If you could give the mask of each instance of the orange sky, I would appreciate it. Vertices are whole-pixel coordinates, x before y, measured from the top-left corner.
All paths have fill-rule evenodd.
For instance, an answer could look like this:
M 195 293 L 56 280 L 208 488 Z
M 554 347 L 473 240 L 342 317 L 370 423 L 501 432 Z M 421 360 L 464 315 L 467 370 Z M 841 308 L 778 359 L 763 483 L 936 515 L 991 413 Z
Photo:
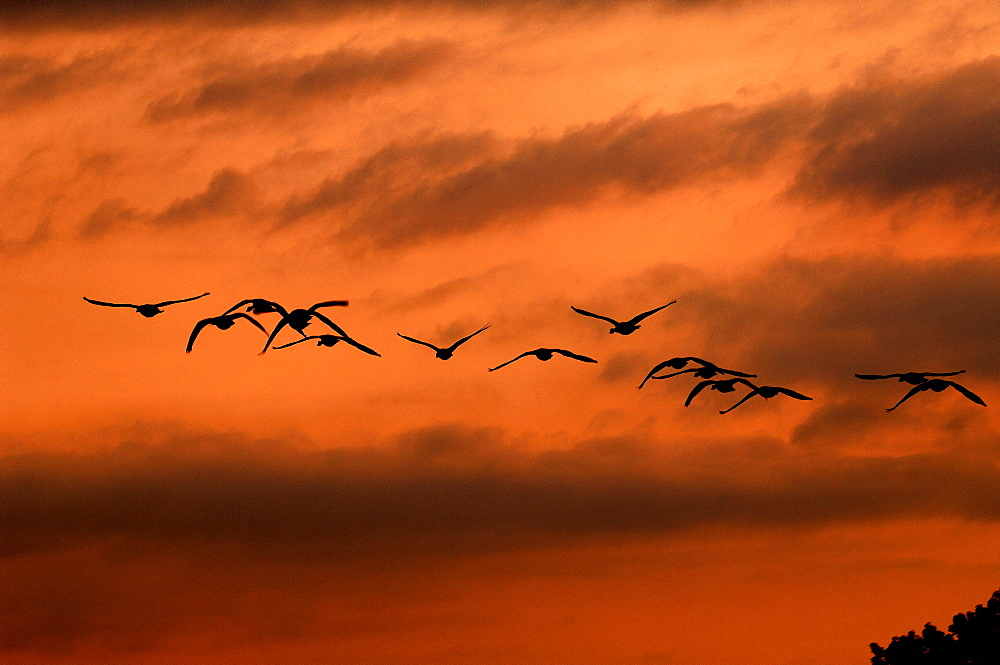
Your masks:
M 856 380 L 852 373 L 967 370 L 961 381 L 991 405 L 1000 404 L 1000 234 L 1000 13 L 995 2 L 674 1 L 392 2 L 118 2 L 52 0 L 9 5 L 0 18 L 0 266 L 0 489 L 0 661 L 16 664 L 314 663 L 820 665 L 868 662 L 867 645 L 971 609 L 998 587 L 1000 417 L 951 391 L 921 394 L 887 415 L 909 385 Z M 183 350 L 193 325 L 246 298 L 270 298 L 293 308 L 342 297 L 352 304 L 325 312 L 382 357 L 303 344 L 257 356 L 265 338 L 244 322 L 229 331 L 205 328 L 190 355 Z M 720 417 L 740 397 L 705 391 L 686 409 L 689 376 L 637 386 L 652 365 L 674 356 L 700 356 L 815 398 L 756 400 Z M 627 338 L 571 311 L 570 305 L 624 319 L 677 299 Z M 598 364 L 526 359 L 491 374 L 487 369 L 538 346 L 566 348 L 598 359 Z M 205 293 L 152 319 L 82 301 L 155 302 Z M 396 332 L 445 345 L 490 323 L 446 363 Z

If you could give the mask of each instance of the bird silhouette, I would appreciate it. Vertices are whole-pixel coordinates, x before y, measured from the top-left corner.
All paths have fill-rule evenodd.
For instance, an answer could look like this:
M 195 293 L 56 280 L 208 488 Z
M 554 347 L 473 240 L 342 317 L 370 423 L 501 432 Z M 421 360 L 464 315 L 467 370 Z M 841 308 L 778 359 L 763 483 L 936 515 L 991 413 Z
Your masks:
M 812 400 L 812 398 L 792 390 L 785 388 L 774 386 L 757 386 L 730 408 L 720 412 L 720 414 L 725 414 L 739 406 L 754 396 L 759 395 L 765 399 L 769 399 L 779 394 L 783 394 L 801 400 Z
M 534 356 L 543 361 L 549 361 L 553 356 L 553 354 L 559 354 L 572 359 L 590 363 L 597 363 L 597 361 L 591 358 L 560 349 L 541 348 L 531 351 L 525 352 L 512 359 L 493 368 L 488 371 L 495 371 L 520 359 L 527 356 Z
M 424 341 L 419 340 L 415 338 L 407 336 L 397 332 L 397 335 L 404 339 L 414 343 L 426 346 L 435 350 L 435 356 L 440 359 L 445 360 L 450 359 L 458 347 L 473 337 L 486 330 L 490 326 L 488 325 L 481 328 L 475 332 L 460 339 L 448 347 L 439 347 Z
M 977 395 L 963 386 L 955 382 L 939 379 L 929 379 L 913 387 L 896 405 L 890 408 L 886 409 L 887 413 L 893 411 L 905 401 L 914 395 L 922 391 L 931 390 L 935 392 L 940 392 L 949 387 L 953 387 L 968 399 L 982 406 L 986 406 L 986 403 Z
M 186 349 L 186 354 L 191 352 L 195 341 L 202 329 L 209 325 L 214 326 L 222 330 L 226 330 L 232 327 L 238 319 L 242 318 L 247 320 L 266 335 L 267 331 L 260 323 L 245 313 L 236 313 L 232 314 L 225 314 L 215 317 L 206 318 L 198 322 L 193 329 L 188 341 Z
M 913 385 L 918 385 L 928 380 L 928 377 L 953 376 L 960 374 L 965 373 L 964 369 L 959 371 L 939 373 L 933 372 L 916 372 L 896 373 L 883 375 L 869 374 L 855 374 L 855 377 L 866 380 L 879 380 L 884 379 L 897 378 L 899 382 L 907 383 Z
M 610 323 L 614 326 L 609 330 L 609 334 L 617 333 L 624 335 L 628 335 L 634 332 L 640 328 L 639 322 L 643 320 L 647 317 L 671 305 L 676 303 L 676 299 L 665 305 L 661 306 L 638 315 L 627 321 L 620 322 L 608 317 L 600 315 L 572 306 L 571 309 L 582 315 L 603 320 Z
M 328 318 L 316 310 L 326 307 L 335 306 L 347 306 L 349 301 L 343 300 L 316 303 L 307 309 L 296 309 L 286 313 L 272 331 L 261 353 L 265 353 L 280 330 L 287 325 L 305 337 L 304 329 L 316 318 L 325 323 L 338 334 L 344 337 L 348 337 L 345 331 L 334 323 Z M 277 304 L 269 302 L 272 306 Z
M 742 377 L 756 377 L 756 375 L 732 370 L 723 369 L 708 361 L 694 357 L 676 357 L 657 364 L 651 369 L 638 387 L 640 390 L 650 378 L 669 378 L 682 373 L 693 372 L 700 378 L 710 379 L 717 374 L 725 374 Z M 702 367 L 686 369 L 682 372 L 676 372 L 665 376 L 653 377 L 658 371 L 668 368 L 681 370 L 690 362 L 696 362 Z
M 685 401 L 684 406 L 688 407 L 696 395 L 706 388 L 717 391 L 721 393 L 735 392 L 737 382 L 743 384 L 755 391 L 758 387 L 743 378 L 737 377 L 736 378 L 720 380 L 705 380 L 696 385 L 692 390 Z
M 379 353 L 368 347 L 347 336 L 331 335 L 325 334 L 316 336 L 307 336 L 301 339 L 282 345 L 273 347 L 275 350 L 289 347 L 309 340 L 317 340 L 317 346 L 333 347 L 338 343 L 342 341 L 368 354 L 381 357 Z
M 163 312 L 162 307 L 174 304 L 192 301 L 211 294 L 207 292 L 198 296 L 177 300 L 165 301 L 153 304 L 143 304 L 139 305 L 124 303 L 112 303 L 94 300 L 83 296 L 84 300 L 95 305 L 110 307 L 123 307 L 134 308 L 140 314 L 147 318 L 150 318 Z
M 227 310 L 224 314 L 228 314 L 246 306 L 245 312 L 255 314 L 259 314 L 275 312 L 281 314 L 283 318 L 288 315 L 287 310 L 276 302 L 264 299 L 246 299 Z M 345 306 L 348 303 L 343 301 Z

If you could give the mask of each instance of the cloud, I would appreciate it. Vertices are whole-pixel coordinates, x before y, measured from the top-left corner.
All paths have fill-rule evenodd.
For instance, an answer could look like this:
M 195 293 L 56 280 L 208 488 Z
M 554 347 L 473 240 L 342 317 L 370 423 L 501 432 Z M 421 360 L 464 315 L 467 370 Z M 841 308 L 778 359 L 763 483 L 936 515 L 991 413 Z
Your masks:
M 922 193 L 949 190 L 959 202 L 985 202 L 994 207 L 1000 204 L 1000 132 L 1000 97 L 994 93 L 1000 87 L 1000 56 L 966 64 L 948 72 L 912 80 L 895 80 L 842 90 L 826 102 L 811 134 L 812 154 L 798 173 L 791 193 L 814 198 L 847 198 L 860 196 L 881 205 Z
M 504 224 L 527 223 L 552 208 L 585 205 L 612 191 L 632 195 L 648 195 L 710 176 L 718 177 L 743 176 L 757 172 L 808 117 L 806 100 L 796 97 L 776 105 L 745 111 L 729 105 L 708 106 L 677 114 L 657 114 L 643 119 L 629 114 L 567 130 L 561 137 L 522 139 L 506 149 L 502 142 L 490 136 L 452 137 L 409 145 L 392 145 L 338 178 L 325 181 L 312 195 L 294 197 L 283 207 L 284 224 L 324 213 L 350 211 L 354 218 L 336 234 L 340 240 L 391 247 L 479 231 Z M 434 164 L 428 162 L 427 155 L 444 153 L 453 158 Z M 463 168 L 459 158 L 479 158 Z M 408 168 L 409 164 L 420 167 L 419 175 Z
M 376 52 L 346 47 L 319 54 L 255 64 L 240 62 L 213 68 L 213 78 L 186 92 L 170 94 L 150 104 L 145 115 L 148 119 L 155 122 L 214 113 L 286 113 L 318 101 L 337 101 L 373 94 L 386 87 L 410 81 L 438 65 L 454 52 L 454 44 L 437 41 L 415 42 L 401 41 Z
M 408 432 L 387 448 L 348 448 L 308 452 L 274 441 L 257 441 L 236 435 L 172 435 L 156 446 L 139 441 L 91 455 L 52 453 L 4 457 L 0 463 L 4 489 L 2 555 L 8 557 L 109 541 L 186 546 L 194 544 L 236 545 L 257 552 L 336 546 L 337 557 L 390 557 L 440 553 L 460 554 L 564 543 L 591 538 L 661 535 L 707 524 L 747 527 L 801 526 L 913 516 L 945 516 L 994 521 L 1000 518 L 1000 502 L 995 493 L 1000 471 L 980 453 L 951 451 L 888 457 L 803 457 L 772 443 L 764 455 L 757 441 L 732 439 L 698 453 L 686 445 L 673 452 L 662 444 L 619 438 L 584 441 L 569 449 L 531 453 L 497 431 L 446 425 Z
M 121 62 L 122 50 L 105 50 L 78 55 L 68 62 L 60 62 L 55 59 L 28 55 L 8 55 L 0 57 L 0 113 L 16 112 L 50 102 L 62 97 L 103 84 L 119 81 L 132 72 Z

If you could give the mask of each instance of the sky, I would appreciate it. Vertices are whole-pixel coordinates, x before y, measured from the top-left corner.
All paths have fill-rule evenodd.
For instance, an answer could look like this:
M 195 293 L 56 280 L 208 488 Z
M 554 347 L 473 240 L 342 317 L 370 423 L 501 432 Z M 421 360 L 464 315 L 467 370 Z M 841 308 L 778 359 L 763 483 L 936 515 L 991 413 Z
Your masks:
M 14 665 L 227 664 L 642 665 L 838 665 L 867 663 L 869 645 L 972 609 L 1000 586 L 1000 416 L 1000 226 L 1000 7 L 988 0 L 778 0 L 524 0 L 141 2 L 5 2 L 0 17 L 0 341 L 0 661 Z M 350 306 L 320 310 L 381 357 L 308 343 L 258 354 L 266 338 L 243 320 L 227 331 L 207 326 L 185 354 L 193 326 L 247 298 L 269 298 L 291 309 L 344 298 Z M 687 374 L 635 388 L 658 361 L 695 355 L 813 398 L 754 399 L 722 416 L 744 393 L 703 392 L 683 406 L 697 380 Z M 887 413 L 911 386 L 852 375 L 961 370 L 960 382 L 991 406 L 977 406 L 954 390 L 923 392 Z M 676 300 L 628 336 L 608 334 L 610 324 L 572 312 L 572 306 L 621 320 Z M 538 347 L 569 349 L 599 362 L 523 359 L 492 373 L 486 370 Z M 83 301 L 142 303 L 192 298 L 152 318 Z M 444 346 L 489 324 L 445 362 L 397 333 Z M 256 317 L 270 331 L 281 318 L 273 313 Z M 276 345 L 298 338 L 286 327 Z

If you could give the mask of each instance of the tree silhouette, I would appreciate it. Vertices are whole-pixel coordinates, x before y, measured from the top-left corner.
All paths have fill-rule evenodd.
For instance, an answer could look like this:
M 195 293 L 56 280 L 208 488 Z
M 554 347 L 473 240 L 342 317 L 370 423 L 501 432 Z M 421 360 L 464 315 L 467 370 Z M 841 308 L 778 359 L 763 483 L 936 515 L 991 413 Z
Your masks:
M 885 648 L 876 643 L 869 645 L 873 655 L 871 665 L 997 665 L 1000 661 L 1000 589 L 991 596 L 985 606 L 978 604 L 975 610 L 955 616 L 947 634 L 928 622 L 918 636 L 913 630 L 902 636 L 893 637 L 891 643 Z

